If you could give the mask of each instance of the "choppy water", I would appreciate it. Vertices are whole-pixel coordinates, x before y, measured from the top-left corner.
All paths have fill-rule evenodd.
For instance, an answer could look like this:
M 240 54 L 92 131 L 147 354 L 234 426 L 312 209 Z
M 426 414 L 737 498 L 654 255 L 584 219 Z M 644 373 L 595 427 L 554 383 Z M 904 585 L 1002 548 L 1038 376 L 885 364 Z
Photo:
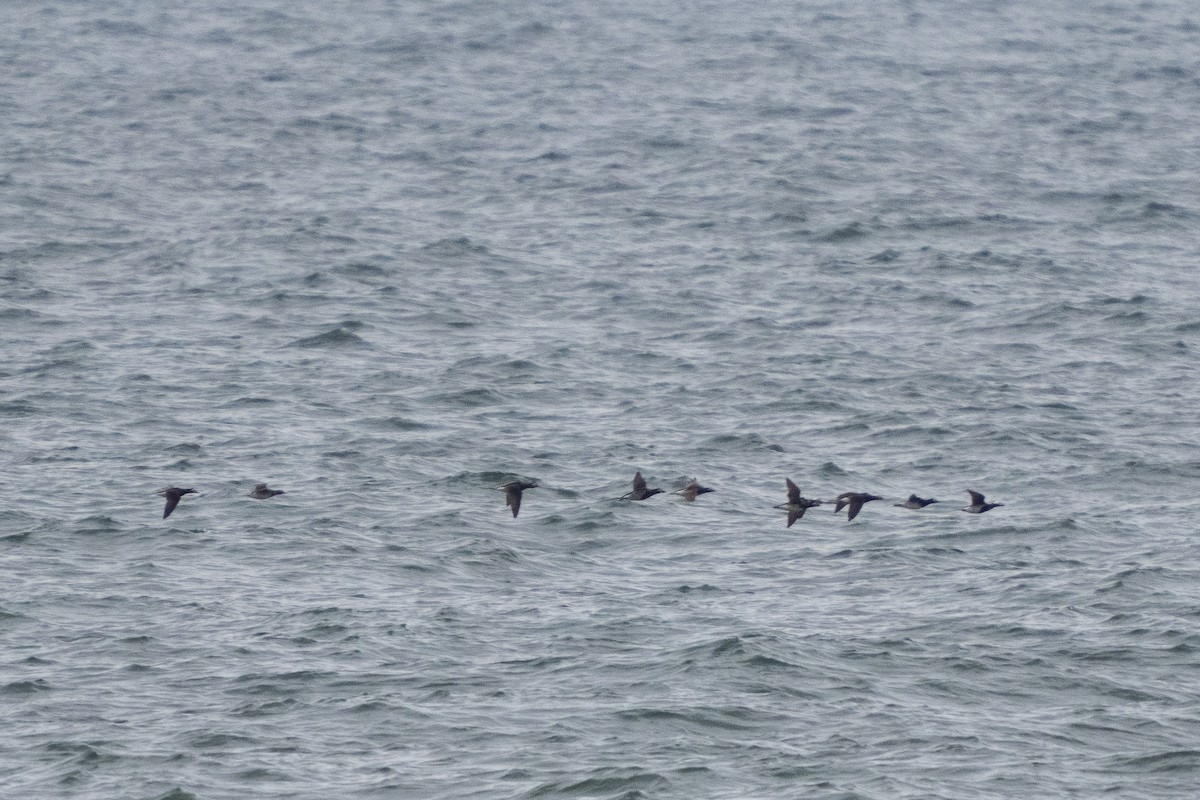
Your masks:
M 1200 22 L 1190 3 L 864 2 L 237 3 L 13 2 L 0 9 L 0 566 L 0 795 L 6 798 L 833 798 L 1192 797 L 1200 773 L 1200 554 L 1194 519 L 1198 453 Z M 816 498 L 856 489 L 886 496 L 850 523 L 820 507 L 785 529 L 784 476 Z M 620 504 L 635 469 L 670 491 L 692 475 L 718 490 L 688 505 L 669 495 Z M 539 481 L 514 521 L 493 486 L 517 477 Z M 969 487 L 1007 505 L 983 516 L 958 513 Z M 164 523 L 157 488 L 197 487 Z M 912 492 L 945 501 L 919 513 L 891 507 Z M 243 496 L 260 480 L 289 492 L 264 503 Z

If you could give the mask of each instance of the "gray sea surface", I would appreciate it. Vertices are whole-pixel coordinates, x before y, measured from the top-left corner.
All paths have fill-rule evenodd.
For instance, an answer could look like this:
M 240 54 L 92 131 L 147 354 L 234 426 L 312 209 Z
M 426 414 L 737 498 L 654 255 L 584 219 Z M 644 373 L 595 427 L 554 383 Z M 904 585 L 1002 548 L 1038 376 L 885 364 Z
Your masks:
M 179 800 L 374 798 L 947 798 L 1193 798 L 1200 780 L 1200 358 L 1200 11 L 1189 2 L 557 0 L 527 2 L 10 0 L 0 13 L 0 798 Z M 811 498 L 862 490 L 882 496 L 851 522 L 825 504 L 786 528 L 785 477 Z M 514 519 L 496 485 L 536 480 Z M 620 502 L 637 470 L 664 494 Z M 195 486 L 166 521 L 156 490 Z M 1003 505 L 983 515 L 961 513 L 970 488 Z M 716 490 L 689 504 L 672 493 L 693 476 Z M 943 501 L 917 512 L 894 506 L 912 493 Z M 245 495 L 262 481 L 287 493 L 261 502 Z

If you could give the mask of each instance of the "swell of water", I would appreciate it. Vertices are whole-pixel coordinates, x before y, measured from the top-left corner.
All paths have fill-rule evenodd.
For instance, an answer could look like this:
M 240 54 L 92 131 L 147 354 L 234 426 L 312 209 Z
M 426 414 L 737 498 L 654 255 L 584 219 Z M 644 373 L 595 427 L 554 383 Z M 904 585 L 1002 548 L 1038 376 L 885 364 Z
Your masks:
M 1030 4 L 644 3 L 475 6 L 371 2 L 164 6 L 108 1 L 76 6 L 17 5 L 0 31 L 3 167 L 0 171 L 0 556 L 7 591 L 0 598 L 0 785 L 17 797 L 777 797 L 1189 796 L 1198 769 L 1195 674 L 1197 579 L 1190 496 L 1197 476 L 1194 366 L 1197 79 L 1192 11 L 1182 3 L 1058 10 Z M 786 529 L 784 476 L 813 498 L 860 490 L 885 496 L 850 523 L 820 506 Z M 616 502 L 637 469 L 668 492 L 640 503 Z M 535 479 L 514 521 L 495 485 Z M 959 513 L 969 488 L 1006 505 L 983 516 Z M 157 488 L 197 487 L 164 522 Z M 717 490 L 690 504 L 669 493 L 693 476 Z M 892 507 L 913 492 L 943 501 L 919 512 Z M 262 502 L 244 495 L 263 480 L 288 493 Z

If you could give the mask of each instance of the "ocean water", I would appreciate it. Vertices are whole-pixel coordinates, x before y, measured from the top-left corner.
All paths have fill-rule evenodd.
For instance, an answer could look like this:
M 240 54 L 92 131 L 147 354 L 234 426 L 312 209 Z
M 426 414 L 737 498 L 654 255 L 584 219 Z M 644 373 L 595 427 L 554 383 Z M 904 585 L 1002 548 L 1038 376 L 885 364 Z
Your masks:
M 1199 476 L 1200 15 L 1190 3 L 877 2 L 455 2 L 18 0 L 0 11 L 0 797 L 214 800 L 228 798 L 1191 798 L 1200 779 L 1200 572 L 1194 497 Z M 865 490 L 882 496 L 851 522 L 822 505 L 786 528 L 785 476 L 812 498 Z M 515 478 L 537 481 L 514 520 L 494 487 Z M 642 503 L 620 502 L 636 470 L 667 491 Z M 1005 505 L 984 515 L 961 514 L 969 488 Z M 196 487 L 164 521 L 158 488 Z M 693 476 L 716 491 L 687 504 L 671 492 Z M 911 492 L 943 501 L 919 512 L 893 507 Z M 262 502 L 244 496 L 263 480 L 288 493 Z

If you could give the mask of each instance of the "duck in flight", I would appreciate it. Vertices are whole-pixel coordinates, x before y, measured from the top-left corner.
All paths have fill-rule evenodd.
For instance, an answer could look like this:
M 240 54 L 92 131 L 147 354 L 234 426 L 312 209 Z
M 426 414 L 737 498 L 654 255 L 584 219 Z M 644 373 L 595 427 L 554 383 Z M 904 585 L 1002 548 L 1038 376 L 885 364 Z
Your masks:
M 983 513 L 997 507 L 1005 505 L 1001 503 L 986 503 L 984 495 L 972 490 L 966 490 L 971 499 L 971 505 L 963 508 L 960 510 L 970 513 Z
M 506 494 L 506 505 L 510 507 L 514 518 L 517 517 L 521 504 L 523 491 L 529 489 L 538 488 L 539 484 L 532 482 L 513 481 L 497 488 L 503 489 Z
M 694 477 L 685 487 L 672 493 L 679 494 L 686 500 L 690 502 L 695 500 L 698 495 L 715 491 L 711 488 L 700 485 Z
M 843 507 L 848 507 L 848 521 L 853 520 L 858 514 L 865 503 L 883 498 L 866 493 L 847 492 L 840 495 L 836 498 L 834 514 L 840 512 Z
M 800 490 L 790 478 L 785 478 L 788 495 L 788 502 L 774 507 L 788 511 L 788 521 L 786 527 L 790 528 L 794 522 L 802 517 L 807 509 L 821 505 L 823 501 L 804 498 L 800 495 Z
M 917 510 L 932 504 L 940 502 L 935 499 L 927 499 L 921 498 L 914 494 L 911 494 L 905 502 L 895 504 L 896 507 L 902 507 Z
M 635 475 L 633 481 L 633 491 L 624 495 L 618 499 L 627 499 L 637 501 L 644 500 L 656 494 L 664 492 L 661 488 L 648 489 L 646 482 L 639 470 Z
M 180 500 L 185 494 L 198 493 L 194 488 L 188 488 L 168 487 L 155 493 L 166 498 L 163 514 L 163 519 L 165 519 L 174 511 Z

